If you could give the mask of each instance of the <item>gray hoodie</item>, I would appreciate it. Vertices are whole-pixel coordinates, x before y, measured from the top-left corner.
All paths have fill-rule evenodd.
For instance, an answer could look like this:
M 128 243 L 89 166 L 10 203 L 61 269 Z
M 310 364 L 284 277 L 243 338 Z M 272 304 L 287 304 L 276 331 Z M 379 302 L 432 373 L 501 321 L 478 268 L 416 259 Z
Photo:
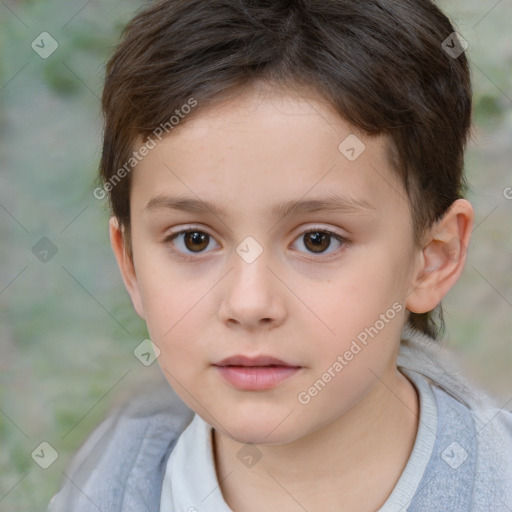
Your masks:
M 491 398 L 472 386 L 449 361 L 445 355 L 440 356 L 437 346 L 417 340 L 407 340 L 402 343 L 397 366 L 424 376 L 431 383 L 437 405 L 437 431 L 434 449 L 413 501 L 404 510 L 411 512 L 500 512 L 512 511 L 512 412 L 500 410 Z M 62 488 L 52 500 L 47 512 L 159 512 L 163 481 L 168 459 L 180 435 L 192 421 L 194 414 L 179 398 L 166 382 L 161 387 L 139 396 L 114 412 L 100 424 L 78 451 L 64 477 Z M 456 457 L 461 445 L 467 453 L 467 461 L 456 468 L 450 466 L 449 456 Z

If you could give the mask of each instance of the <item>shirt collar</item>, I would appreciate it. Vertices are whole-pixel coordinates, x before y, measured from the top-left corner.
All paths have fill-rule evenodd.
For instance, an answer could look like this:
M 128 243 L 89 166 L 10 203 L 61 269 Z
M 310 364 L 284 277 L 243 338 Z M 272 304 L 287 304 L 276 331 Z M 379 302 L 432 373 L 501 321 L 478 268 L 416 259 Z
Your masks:
M 163 483 L 160 512 L 169 512 L 173 511 L 186 512 L 198 512 L 206 510 L 215 510 L 215 512 L 233 512 L 223 498 L 215 470 L 212 436 L 212 427 L 196 413 L 191 422 L 182 433 L 168 460 L 166 472 Z

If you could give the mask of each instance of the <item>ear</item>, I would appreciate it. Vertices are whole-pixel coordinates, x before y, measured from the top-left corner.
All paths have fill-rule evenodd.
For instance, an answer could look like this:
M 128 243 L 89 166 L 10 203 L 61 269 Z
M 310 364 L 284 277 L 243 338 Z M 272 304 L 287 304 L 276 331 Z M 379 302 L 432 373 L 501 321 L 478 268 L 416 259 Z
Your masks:
M 141 318 L 145 319 L 144 309 L 143 309 L 139 287 L 133 262 L 126 250 L 124 242 L 123 231 L 119 224 L 118 219 L 113 215 L 109 221 L 109 229 L 111 245 L 117 261 L 118 266 L 120 270 L 124 284 L 131 298 L 132 303 L 137 313 Z
M 464 199 L 457 199 L 442 218 L 431 228 L 427 234 L 423 248 L 419 252 L 412 281 L 405 304 L 406 308 L 412 313 L 423 313 L 433 310 L 441 301 L 461 275 L 465 262 L 474 218 L 473 209 L 470 203 Z

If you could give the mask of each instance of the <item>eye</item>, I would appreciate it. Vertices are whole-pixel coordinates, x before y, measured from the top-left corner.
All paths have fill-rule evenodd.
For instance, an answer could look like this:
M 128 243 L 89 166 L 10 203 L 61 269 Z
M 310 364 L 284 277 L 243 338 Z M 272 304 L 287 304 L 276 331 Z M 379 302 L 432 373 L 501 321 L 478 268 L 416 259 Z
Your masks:
M 191 227 L 191 228 L 173 233 L 165 238 L 164 243 L 172 246 L 170 249 L 180 257 L 186 260 L 198 259 L 193 256 L 204 253 L 214 239 L 206 232 L 198 227 Z M 332 239 L 334 239 L 338 245 L 338 250 L 350 242 L 340 235 L 329 230 L 318 228 L 314 228 L 304 232 L 297 239 L 310 253 L 317 254 L 331 254 L 336 252 L 336 248 L 327 252 L 333 246 Z
M 207 233 L 198 228 L 192 228 L 180 231 L 172 234 L 165 238 L 164 243 L 173 245 L 176 249 L 171 249 L 186 259 L 191 255 L 203 253 L 214 239 Z
M 333 251 L 325 252 L 332 247 L 332 238 L 338 243 L 338 248 L 342 247 L 348 243 L 348 240 L 341 236 L 331 231 L 319 228 L 313 228 L 301 234 L 301 235 L 297 240 L 301 241 L 301 244 L 309 251 L 314 254 L 331 254 L 336 251 L 336 247 Z

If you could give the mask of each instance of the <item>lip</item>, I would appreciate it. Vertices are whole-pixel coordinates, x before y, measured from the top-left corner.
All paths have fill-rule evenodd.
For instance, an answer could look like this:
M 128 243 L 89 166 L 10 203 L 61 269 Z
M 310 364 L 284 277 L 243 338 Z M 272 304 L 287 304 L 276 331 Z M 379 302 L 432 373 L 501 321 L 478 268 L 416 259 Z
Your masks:
M 277 358 L 267 355 L 262 355 L 254 357 L 247 356 L 243 355 L 235 355 L 224 359 L 214 364 L 216 366 L 248 366 L 252 367 L 259 366 L 269 366 L 273 365 L 277 366 L 294 367 L 298 367 L 298 366 L 286 362 Z
M 255 357 L 250 357 L 242 355 L 237 355 L 222 360 L 214 365 L 225 380 L 238 389 L 248 390 L 252 391 L 270 389 L 296 374 L 301 368 L 271 356 L 263 355 Z

